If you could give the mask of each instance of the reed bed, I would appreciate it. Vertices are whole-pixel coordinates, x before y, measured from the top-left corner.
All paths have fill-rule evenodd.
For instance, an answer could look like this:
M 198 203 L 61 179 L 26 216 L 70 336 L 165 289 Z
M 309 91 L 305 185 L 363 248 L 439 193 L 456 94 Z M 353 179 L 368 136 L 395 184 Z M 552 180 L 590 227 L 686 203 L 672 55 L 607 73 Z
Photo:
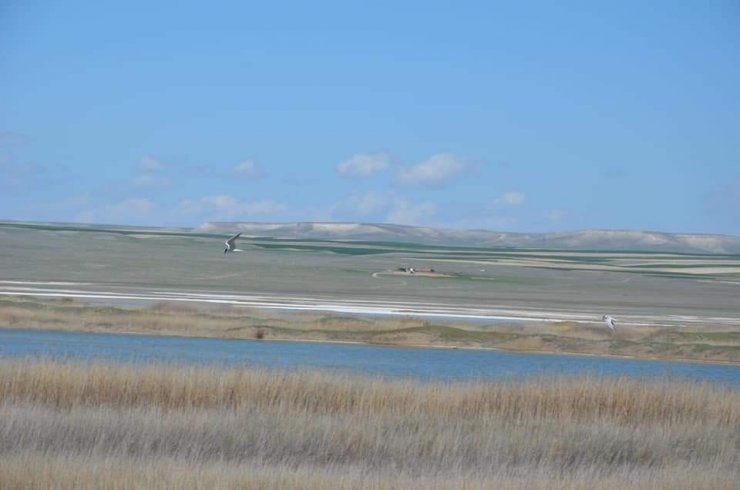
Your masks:
M 674 381 L 585 378 L 545 378 L 514 382 L 438 383 L 375 378 L 318 372 L 286 372 L 207 366 L 143 365 L 25 359 L 0 361 L 0 488 L 174 488 L 594 488 L 731 488 L 740 478 L 740 392 L 718 386 Z
M 694 490 L 698 489 L 733 490 L 737 488 L 734 482 L 721 475 L 698 473 L 692 468 L 654 469 L 642 472 L 616 473 L 607 477 L 585 472 L 565 476 L 534 471 L 527 474 L 501 473 L 486 478 L 458 477 L 427 477 L 413 478 L 391 473 L 364 474 L 359 470 L 351 468 L 318 471 L 314 469 L 249 465 L 234 465 L 221 462 L 195 463 L 164 459 L 154 461 L 135 458 L 103 458 L 72 456 L 53 456 L 31 453 L 22 453 L 3 458 L 0 473 L 1 487 L 8 490 L 61 489 L 130 489 L 135 488 L 158 489 L 287 489 L 346 490 L 368 488 L 375 490 L 511 489 L 532 490 L 592 490 L 596 488 L 607 490 L 641 489 L 648 490 Z

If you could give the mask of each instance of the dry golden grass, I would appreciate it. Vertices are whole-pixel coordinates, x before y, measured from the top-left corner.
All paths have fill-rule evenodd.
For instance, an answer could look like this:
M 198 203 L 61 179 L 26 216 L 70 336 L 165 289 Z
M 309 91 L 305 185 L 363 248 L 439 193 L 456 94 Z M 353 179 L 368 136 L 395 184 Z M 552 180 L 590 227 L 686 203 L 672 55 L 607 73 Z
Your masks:
M 694 472 L 693 468 L 657 469 L 605 477 L 586 473 L 566 476 L 536 472 L 527 474 L 503 473 L 491 477 L 478 479 L 465 476 L 453 478 L 411 477 L 385 473 L 365 474 L 358 470 L 348 468 L 320 471 L 313 469 L 244 464 L 231 464 L 222 462 L 194 463 L 161 458 L 155 461 L 136 458 L 107 458 L 50 455 L 39 453 L 20 453 L 1 459 L 0 480 L 3 488 L 9 490 L 50 489 L 130 489 L 135 488 L 158 489 L 292 489 L 323 490 L 329 488 L 340 490 L 368 489 L 379 490 L 431 490 L 454 489 L 480 490 L 493 488 L 531 490 L 592 490 L 596 488 L 607 490 L 641 489 L 648 490 L 736 490 L 736 483 L 725 476 Z
M 716 386 L 687 383 L 594 378 L 540 379 L 523 382 L 445 384 L 371 378 L 315 372 L 281 372 L 199 366 L 105 364 L 42 360 L 1 360 L 0 365 L 0 488 L 430 488 L 730 488 L 740 477 L 740 392 Z

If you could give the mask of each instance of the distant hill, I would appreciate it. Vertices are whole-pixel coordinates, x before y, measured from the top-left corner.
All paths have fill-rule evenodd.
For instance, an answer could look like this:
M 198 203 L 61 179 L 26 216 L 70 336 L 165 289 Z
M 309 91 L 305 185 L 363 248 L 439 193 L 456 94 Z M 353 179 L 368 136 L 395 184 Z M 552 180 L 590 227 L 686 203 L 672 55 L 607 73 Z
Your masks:
M 284 223 L 210 222 L 199 227 L 197 231 L 221 233 L 225 234 L 240 231 L 246 236 L 261 237 L 379 241 L 409 242 L 442 245 L 585 250 L 636 251 L 725 254 L 740 254 L 740 237 L 724 235 L 692 234 L 678 234 L 646 231 L 590 230 L 550 233 L 511 233 L 482 230 L 462 230 L 385 224 L 309 222 Z

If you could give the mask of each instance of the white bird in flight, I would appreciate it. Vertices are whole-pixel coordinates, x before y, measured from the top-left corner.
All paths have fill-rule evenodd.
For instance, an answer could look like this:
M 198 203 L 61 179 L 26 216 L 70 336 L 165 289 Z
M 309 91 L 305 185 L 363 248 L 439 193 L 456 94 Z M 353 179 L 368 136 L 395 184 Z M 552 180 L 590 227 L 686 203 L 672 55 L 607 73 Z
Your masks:
M 608 315 L 603 315 L 602 319 L 606 324 L 612 333 L 615 333 L 615 325 L 614 318 Z
M 228 252 L 241 251 L 243 250 L 241 250 L 236 248 L 236 240 L 240 237 L 241 233 L 242 232 L 240 232 L 228 239 L 225 243 L 226 247 L 224 251 L 224 254 Z

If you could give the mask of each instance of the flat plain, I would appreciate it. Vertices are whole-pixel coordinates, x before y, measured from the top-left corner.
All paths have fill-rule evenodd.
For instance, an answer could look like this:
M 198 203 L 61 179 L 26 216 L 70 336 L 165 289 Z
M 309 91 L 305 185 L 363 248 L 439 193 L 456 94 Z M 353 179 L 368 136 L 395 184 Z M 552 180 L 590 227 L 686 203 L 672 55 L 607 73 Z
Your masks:
M 740 257 L 731 255 L 506 249 L 383 242 L 332 241 L 243 237 L 239 245 L 245 252 L 223 254 L 222 235 L 184 231 L 4 223 L 0 227 L 0 323 L 6 327 L 125 332 L 250 339 L 258 334 L 274 339 L 350 341 L 403 345 L 431 345 L 660 358 L 740 362 Z M 599 318 L 605 313 L 617 318 L 618 332 L 611 336 Z M 420 272 L 412 274 L 399 270 L 411 267 Z
M 632 488 L 657 489 L 737 488 L 740 420 L 738 392 L 731 387 L 673 380 L 608 378 L 544 378 L 504 381 L 448 382 L 389 379 L 316 371 L 287 372 L 238 367 L 0 358 L 0 488 L 370 488 L 377 489 L 436 488 Z M 0 327 L 214 337 L 344 341 L 402 345 L 423 345 L 732 362 L 740 362 L 740 258 L 735 256 L 446 247 L 402 243 L 243 238 L 242 253 L 223 254 L 223 235 L 175 230 L 143 230 L 7 223 L 0 225 Z M 618 319 L 618 332 L 612 336 L 599 319 L 606 312 Z

